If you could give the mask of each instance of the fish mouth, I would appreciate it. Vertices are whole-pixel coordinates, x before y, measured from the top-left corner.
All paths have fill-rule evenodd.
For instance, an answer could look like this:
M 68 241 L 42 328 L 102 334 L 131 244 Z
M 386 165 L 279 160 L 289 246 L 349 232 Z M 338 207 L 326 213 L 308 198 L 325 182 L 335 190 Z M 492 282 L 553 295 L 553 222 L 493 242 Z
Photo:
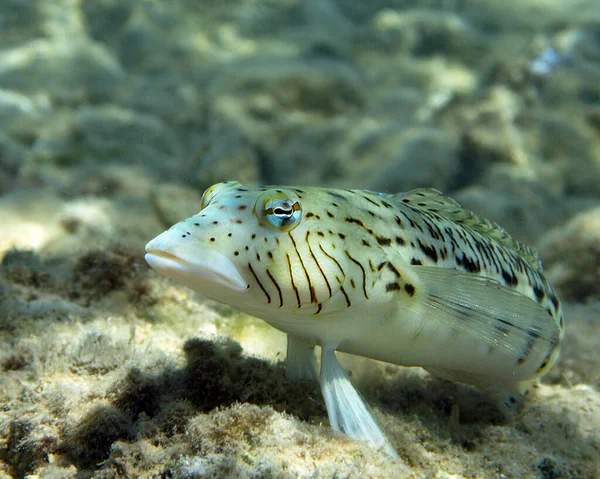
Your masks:
M 244 291 L 248 288 L 248 284 L 242 277 L 233 262 L 224 254 L 191 238 L 181 244 L 173 240 L 173 236 L 167 231 L 154 239 L 147 244 L 145 259 L 151 268 L 170 278 L 182 283 L 201 294 L 211 289 L 216 285 L 223 286 L 235 291 Z

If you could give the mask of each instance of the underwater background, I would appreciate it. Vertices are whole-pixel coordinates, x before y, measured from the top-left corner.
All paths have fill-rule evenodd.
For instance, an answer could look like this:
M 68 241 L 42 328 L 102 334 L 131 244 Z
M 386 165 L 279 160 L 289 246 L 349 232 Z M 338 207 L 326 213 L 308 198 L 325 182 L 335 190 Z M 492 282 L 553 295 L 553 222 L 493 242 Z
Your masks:
M 471 388 L 432 377 L 426 372 L 340 355 L 414 478 L 600 478 L 600 3 L 596 0 L 1 0 L 0 7 L 0 478 L 365 478 L 405 477 L 388 456 L 332 432 L 317 384 L 289 384 L 284 377 L 285 336 L 262 322 L 205 299 L 149 270 L 144 261 L 144 245 L 164 229 L 198 211 L 203 190 L 215 182 L 234 180 L 249 184 L 313 185 L 397 192 L 425 186 L 437 188 L 540 251 L 547 277 L 563 298 L 567 333 L 560 360 L 514 422 L 505 421 L 488 398 Z

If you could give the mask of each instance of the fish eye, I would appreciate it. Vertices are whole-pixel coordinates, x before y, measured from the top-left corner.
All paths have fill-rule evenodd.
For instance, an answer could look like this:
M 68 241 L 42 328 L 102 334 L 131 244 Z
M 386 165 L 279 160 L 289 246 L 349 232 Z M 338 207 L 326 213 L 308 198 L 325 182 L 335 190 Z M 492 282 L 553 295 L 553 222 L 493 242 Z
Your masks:
M 279 230 L 290 231 L 299 224 L 302 216 L 302 209 L 298 198 L 294 195 L 278 191 L 265 191 L 257 199 L 254 210 L 255 214 L 263 225 Z
M 233 181 L 224 182 L 215 184 L 208 188 L 203 194 L 201 200 L 200 208 L 201 210 L 205 208 L 219 192 L 225 189 L 235 186 L 241 186 L 240 182 Z

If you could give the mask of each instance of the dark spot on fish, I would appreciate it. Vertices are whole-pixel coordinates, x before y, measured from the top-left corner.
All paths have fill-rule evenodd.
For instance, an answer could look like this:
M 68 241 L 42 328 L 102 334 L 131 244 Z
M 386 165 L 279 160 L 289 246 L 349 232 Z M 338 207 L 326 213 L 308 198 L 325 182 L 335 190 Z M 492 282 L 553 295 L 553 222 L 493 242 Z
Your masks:
M 318 236 L 323 237 L 325 236 L 323 232 L 319 231 L 317 233 Z
M 240 219 L 234 219 L 233 222 L 237 224 L 241 224 L 244 222 Z
M 341 291 L 345 299 L 347 307 L 351 307 L 351 303 L 350 299 L 344 289 L 343 286 L 340 286 L 340 293 Z
M 387 265 L 388 269 L 394 273 L 396 277 L 400 278 L 400 273 L 397 269 L 391 262 L 387 262 Z
M 536 372 L 539 374 L 540 373 L 547 367 L 550 361 L 550 355 L 548 355 L 544 360 Z
M 364 225 L 361 220 L 355 218 L 349 217 L 348 216 L 345 220 L 346 222 L 356 224 L 359 226 L 364 227 Z
M 334 216 L 331 212 L 327 211 L 327 214 L 329 218 L 334 218 Z
M 411 297 L 414 296 L 415 292 L 416 292 L 415 288 L 412 284 L 408 283 L 404 285 L 406 291 Z
M 261 258 L 258 252 L 257 251 L 256 256 L 257 261 L 259 261 L 260 263 L 261 259 Z
M 389 209 L 390 209 L 394 207 L 389 203 L 385 201 L 382 200 L 382 202 L 383 206 Z
M 232 254 L 234 254 L 234 256 L 239 256 L 239 251 L 236 251 Z
M 216 240 L 213 236 L 211 239 L 210 237 L 210 242 L 215 242 Z
M 346 236 L 344 234 L 340 233 L 337 235 L 343 240 L 347 239 L 346 238 Z
M 245 251 L 249 251 L 249 246 L 245 246 Z
M 194 223 L 194 226 L 200 226 L 199 223 Z
M 245 210 L 246 208 L 247 210 L 247 205 L 239 205 L 237 209 L 241 211 Z
M 214 225 L 218 224 L 218 221 L 213 221 L 212 224 Z
M 410 203 L 410 200 L 406 198 L 401 201 L 404 203 Z
M 398 226 L 402 228 L 404 228 L 403 222 L 402 221 L 400 217 L 396 215 L 395 218 L 395 220 Z
M 386 292 L 390 292 L 397 291 L 401 290 L 401 286 L 397 283 L 395 282 L 390 283 L 386 284 Z
M 544 299 L 545 295 L 543 289 L 537 286 L 534 286 L 533 289 L 536 299 L 538 303 L 542 301 Z
M 420 240 L 418 240 L 418 244 L 420 248 L 426 256 L 430 258 L 434 263 L 437 263 L 438 259 L 437 252 L 435 248 L 435 247 L 428 245 L 423 244 Z
M 411 265 L 422 265 L 422 263 L 419 259 L 415 258 L 412 258 L 411 261 Z
M 332 203 L 332 206 L 337 207 L 338 207 L 340 206 L 336 203 Z
M 514 286 L 518 285 L 518 280 L 515 275 L 514 275 L 503 269 L 502 272 L 502 277 L 505 282 L 508 286 Z
M 384 268 L 387 263 L 388 262 L 383 262 L 378 265 L 377 270 L 380 271 Z
M 384 246 L 390 246 L 391 244 L 391 240 L 392 239 L 379 236 L 377 236 L 376 239 L 379 245 Z
M 270 251 L 268 252 L 267 253 L 267 257 L 268 255 L 269 259 L 273 259 L 273 255 L 271 251 Z
M 256 238 L 256 234 L 252 234 L 251 237 L 252 240 Z
M 237 199 L 242 198 L 242 195 L 235 195 L 236 200 Z
M 472 273 L 476 273 L 480 272 L 481 268 L 480 264 L 478 260 L 474 260 L 468 257 L 464 252 L 462 258 L 456 257 L 456 262 L 458 266 L 463 266 L 465 270 Z
M 405 241 L 402 237 L 396 236 L 395 240 L 397 245 L 405 245 Z
M 315 214 L 311 212 L 307 212 L 305 216 L 306 218 L 310 218 L 315 216 Z
M 353 279 L 350 279 L 350 283 L 353 289 L 354 288 L 355 290 L 356 286 L 355 283 Z
M 559 302 L 556 296 L 552 294 L 551 296 L 550 294 L 550 299 L 556 311 L 558 309 L 559 303 Z
M 559 323 L 560 321 L 560 326 L 561 328 L 564 327 L 564 319 L 562 315 L 561 315 L 560 319 Z
M 181 235 L 182 238 L 186 238 L 186 235 L 184 234 Z
M 371 246 L 369 242 L 367 240 L 363 239 L 362 241 L 362 245 L 368 247 L 370 247 Z

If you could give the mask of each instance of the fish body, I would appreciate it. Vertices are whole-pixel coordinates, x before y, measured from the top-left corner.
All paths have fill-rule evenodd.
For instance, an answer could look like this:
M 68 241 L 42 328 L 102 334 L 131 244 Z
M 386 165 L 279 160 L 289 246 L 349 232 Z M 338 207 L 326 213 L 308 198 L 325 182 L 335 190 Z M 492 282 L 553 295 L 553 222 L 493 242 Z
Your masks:
M 434 189 L 419 189 L 390 196 L 370 191 L 299 187 L 247 187 L 233 181 L 211 186 L 203 196 L 200 213 L 171 227 L 148 244 L 146 259 L 153 268 L 206 296 L 262 319 L 288 334 L 287 373 L 290 379 L 316 378 L 313 346 L 322 346 L 320 381 L 332 427 L 385 448 L 394 454 L 383 432 L 339 365 L 334 352 L 338 350 L 405 366 L 421 366 L 437 376 L 477 386 L 495 398 L 503 411 L 510 415 L 519 410 L 527 386 L 539 380 L 556 362 L 565 329 L 559 298 L 544 277 L 536 252 L 512 239 L 503 229 L 468 211 Z

